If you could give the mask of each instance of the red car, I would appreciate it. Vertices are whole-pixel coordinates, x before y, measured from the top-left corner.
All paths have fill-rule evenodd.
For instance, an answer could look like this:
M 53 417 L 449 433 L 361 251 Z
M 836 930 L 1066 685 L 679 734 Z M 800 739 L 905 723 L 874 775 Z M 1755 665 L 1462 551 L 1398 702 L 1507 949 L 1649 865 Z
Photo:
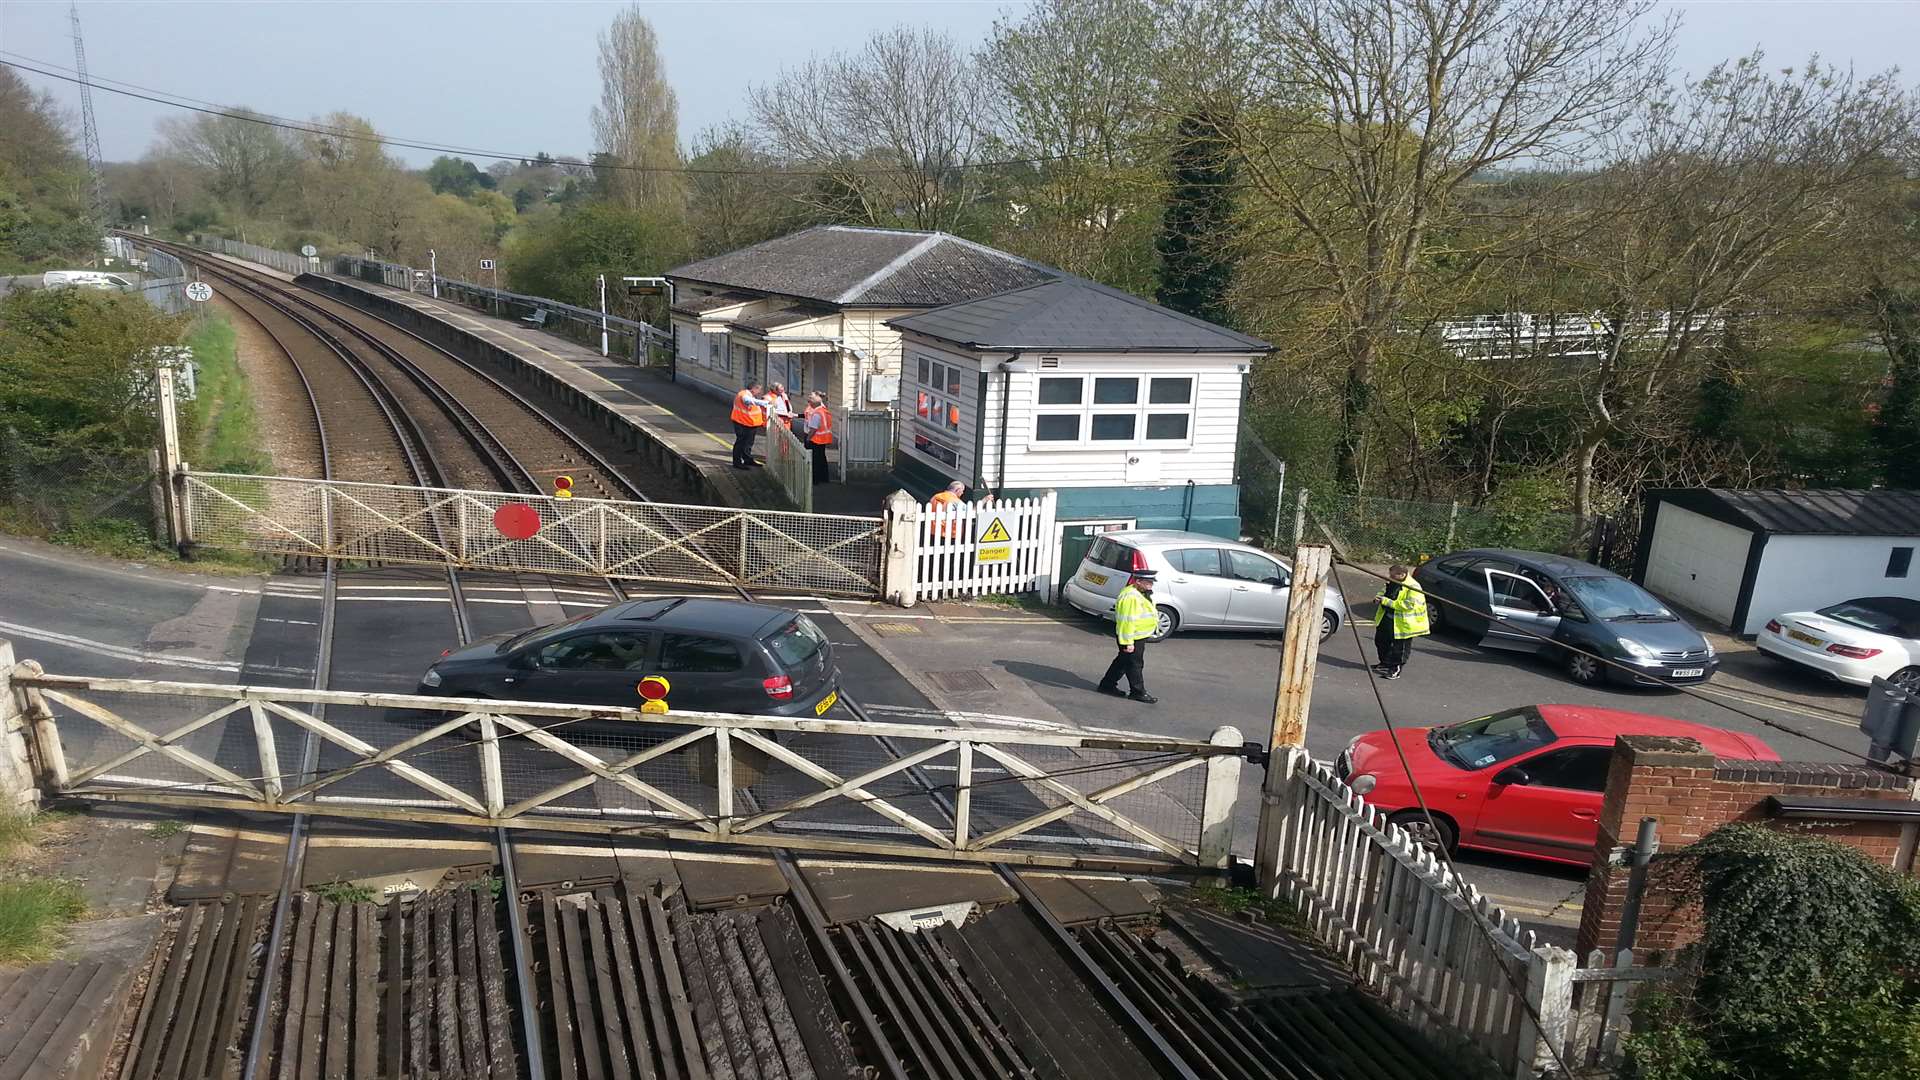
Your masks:
M 1419 840 L 1453 849 L 1463 847 L 1582 865 L 1590 864 L 1611 756 L 1616 735 L 1686 736 L 1720 757 L 1779 761 L 1779 755 L 1757 738 L 1699 724 L 1607 708 L 1544 704 L 1525 706 L 1443 727 L 1399 729 L 1398 736 L 1408 762 L 1403 766 L 1387 730 L 1355 737 L 1338 759 L 1336 769 L 1341 778 Z M 1429 827 L 1406 776 L 1409 766 L 1432 813 L 1439 835 Z

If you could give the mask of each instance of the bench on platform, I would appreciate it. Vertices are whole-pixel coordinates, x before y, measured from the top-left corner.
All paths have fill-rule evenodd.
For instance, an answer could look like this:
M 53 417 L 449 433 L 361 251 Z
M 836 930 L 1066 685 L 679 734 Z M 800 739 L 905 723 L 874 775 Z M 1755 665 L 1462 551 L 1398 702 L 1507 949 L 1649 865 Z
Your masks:
M 536 328 L 545 326 L 550 312 L 545 308 L 539 308 L 531 315 L 523 317 L 520 321 Z

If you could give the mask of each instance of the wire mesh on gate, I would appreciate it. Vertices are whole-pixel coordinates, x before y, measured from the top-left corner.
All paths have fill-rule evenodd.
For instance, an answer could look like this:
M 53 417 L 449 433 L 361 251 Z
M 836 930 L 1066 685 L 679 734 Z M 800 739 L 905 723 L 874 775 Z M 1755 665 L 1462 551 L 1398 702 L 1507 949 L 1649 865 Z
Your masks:
M 187 473 L 181 479 L 192 543 L 279 555 L 555 574 L 859 596 L 875 596 L 880 589 L 881 521 L 875 518 L 657 503 L 640 503 L 233 474 Z

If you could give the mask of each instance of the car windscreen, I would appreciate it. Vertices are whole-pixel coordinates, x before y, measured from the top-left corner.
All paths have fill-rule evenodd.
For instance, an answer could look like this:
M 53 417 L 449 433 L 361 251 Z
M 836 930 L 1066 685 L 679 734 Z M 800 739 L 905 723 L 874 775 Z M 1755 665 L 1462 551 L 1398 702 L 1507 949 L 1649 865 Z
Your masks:
M 1677 621 L 1678 617 L 1648 592 L 1632 582 L 1620 577 L 1570 577 L 1560 579 L 1561 584 L 1571 591 L 1590 615 L 1597 619 L 1611 621 Z
M 512 636 L 500 643 L 496 650 L 497 653 L 506 653 L 535 642 L 542 642 L 563 631 L 599 613 L 590 611 L 558 623 L 533 627 Z
M 1460 768 L 1474 770 L 1497 764 L 1554 742 L 1557 736 L 1534 706 L 1526 706 L 1431 730 L 1428 737 L 1429 745 L 1440 758 Z
M 812 620 L 802 614 L 762 640 L 785 670 L 795 668 L 814 658 L 827 644 L 827 637 Z
M 1817 614 L 1866 630 L 1904 638 L 1920 638 L 1920 603 L 1893 598 L 1883 599 L 1857 599 L 1818 609 Z

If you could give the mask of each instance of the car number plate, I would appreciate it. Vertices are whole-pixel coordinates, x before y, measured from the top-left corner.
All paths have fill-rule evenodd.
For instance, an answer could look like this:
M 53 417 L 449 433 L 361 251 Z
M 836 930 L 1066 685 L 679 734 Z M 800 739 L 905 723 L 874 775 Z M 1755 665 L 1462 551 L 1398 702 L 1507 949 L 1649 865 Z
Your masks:
M 1818 646 L 1823 644 L 1823 640 L 1797 630 L 1790 630 L 1786 631 L 1790 638 L 1809 645 Z
M 822 715 L 837 703 L 838 697 L 837 691 L 832 691 L 813 707 L 816 715 Z
M 1678 668 L 1671 671 L 1671 676 L 1677 678 L 1692 677 L 1696 677 L 1704 674 L 1704 668 Z
M 1083 578 L 1091 584 L 1098 586 L 1103 586 L 1107 583 L 1109 579 L 1107 575 L 1097 574 L 1089 571 L 1083 573 Z

